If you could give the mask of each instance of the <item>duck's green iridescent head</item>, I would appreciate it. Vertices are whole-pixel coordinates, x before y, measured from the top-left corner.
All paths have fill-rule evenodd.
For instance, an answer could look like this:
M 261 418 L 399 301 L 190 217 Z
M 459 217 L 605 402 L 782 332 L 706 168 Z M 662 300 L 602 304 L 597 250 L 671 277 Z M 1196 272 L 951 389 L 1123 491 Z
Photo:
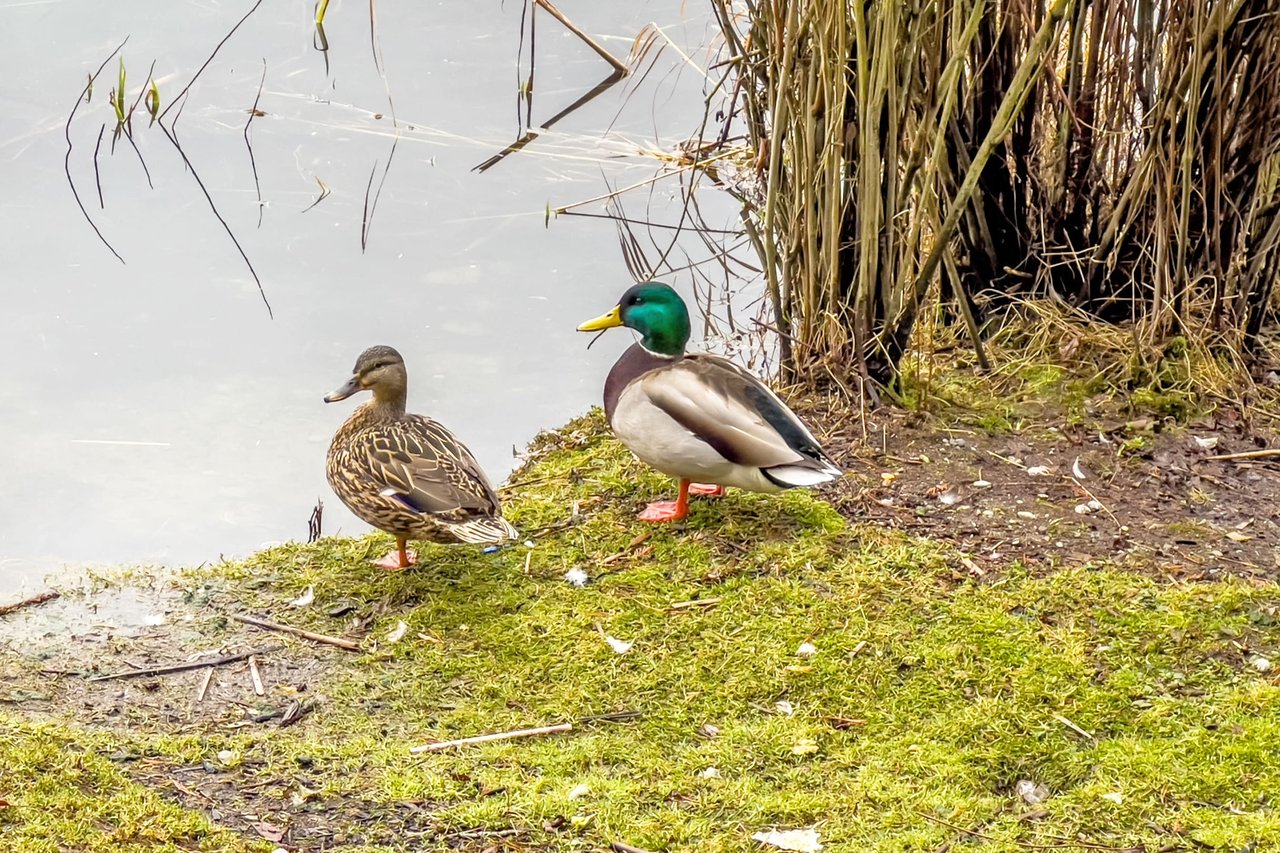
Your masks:
M 617 306 L 611 311 L 578 327 L 578 331 L 598 331 L 617 326 L 626 326 L 639 332 L 642 337 L 641 344 L 645 349 L 661 355 L 676 356 L 682 355 L 691 333 L 689 314 L 683 299 L 669 286 L 660 282 L 644 282 L 633 286 L 624 293 Z

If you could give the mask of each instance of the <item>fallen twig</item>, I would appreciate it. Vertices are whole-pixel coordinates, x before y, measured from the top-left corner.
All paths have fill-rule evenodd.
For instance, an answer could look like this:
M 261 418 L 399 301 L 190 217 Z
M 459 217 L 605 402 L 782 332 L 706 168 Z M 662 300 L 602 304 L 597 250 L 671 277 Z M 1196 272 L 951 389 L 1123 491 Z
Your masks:
M 282 728 L 290 726 L 302 719 L 302 717 L 318 708 L 318 701 L 313 699 L 300 703 L 296 701 L 290 703 L 283 715 L 278 725 Z
M 650 851 L 630 845 L 620 841 L 612 841 L 610 847 L 616 853 L 650 853 Z
M 196 699 L 197 703 L 203 702 L 207 694 L 214 671 L 213 667 L 209 667 L 206 671 L 197 694 Z
M 471 829 L 458 831 L 445 836 L 440 836 L 441 840 L 450 839 L 460 839 L 475 840 L 497 838 L 508 838 L 525 834 L 529 830 L 518 828 L 508 828 L 504 829 Z
M 607 713 L 581 718 L 578 724 L 584 724 L 598 722 L 623 722 L 638 719 L 642 716 L 641 712 L 632 710 Z
M 1089 489 L 1085 486 L 1076 478 L 1073 476 L 1068 479 L 1091 500 L 1095 502 L 1101 507 L 1103 512 L 1115 523 L 1118 528 L 1124 527 L 1111 510 Z
M 609 565 L 629 555 L 646 542 L 651 536 L 652 532 L 645 532 L 636 536 L 623 550 L 601 560 L 600 563 L 603 567 Z
M 1264 449 L 1231 453 L 1208 456 L 1196 461 L 1225 461 L 1245 459 L 1256 459 L 1276 457 L 1280 457 L 1280 448 L 1270 448 Z
M 1053 719 L 1060 723 L 1087 740 L 1096 740 L 1096 737 L 1092 734 L 1061 714 L 1053 714 Z
M 202 660 L 178 664 L 131 670 L 123 672 L 92 677 L 87 681 L 95 682 L 118 679 L 170 674 L 187 671 L 204 667 L 213 667 L 241 661 L 255 655 L 261 655 L 276 651 L 284 647 L 279 644 L 265 648 L 254 649 L 209 660 Z
M 1023 849 L 1044 850 L 1060 850 L 1067 847 L 1076 847 L 1089 850 L 1112 851 L 1119 853 L 1129 853 L 1143 848 L 1119 847 L 1071 839 L 1063 837 L 1054 836 L 1060 843 L 1050 844 L 1041 844 L 1018 841 L 1013 842 Z M 913 810 L 915 814 L 927 820 L 946 827 L 966 835 L 988 841 L 998 841 L 995 837 L 975 830 L 964 827 L 919 810 Z
M 489 742 L 567 732 L 571 731 L 575 726 L 571 723 L 562 723 L 554 725 L 524 729 L 514 730 L 434 743 L 412 747 L 409 753 L 416 754 L 428 752 L 434 752 L 455 747 Z
M 667 610 L 679 610 L 697 607 L 712 606 L 719 603 L 722 599 L 721 597 L 712 597 L 710 598 L 684 601 L 672 604 L 668 606 Z
M 4 616 L 21 609 L 42 604 L 60 597 L 60 593 L 54 590 L 47 590 L 28 598 L 12 604 L 0 606 L 0 616 Z
M 274 622 L 256 617 L 242 614 L 229 614 L 233 620 L 267 630 L 294 635 L 315 642 L 331 645 L 352 651 L 360 651 L 360 645 L 356 641 L 333 637 Z
M 595 722 L 621 722 L 636 719 L 641 716 L 640 712 L 628 710 L 580 718 L 577 723 L 567 722 L 554 725 L 523 729 L 519 729 L 421 745 L 409 748 L 411 754 L 439 751 L 459 746 L 560 733 L 572 731 L 576 725 L 584 725 Z
M 266 722 L 276 718 L 280 718 L 279 727 L 287 727 L 297 722 L 304 716 L 314 710 L 318 705 L 317 700 L 308 700 L 304 702 L 293 700 L 287 705 L 257 714 L 249 718 L 251 722 L 258 723 Z
M 985 571 L 979 566 L 968 556 L 961 554 L 958 559 L 961 564 L 975 577 L 984 577 Z
M 265 696 L 265 690 L 257 665 L 255 656 L 250 655 L 247 660 L 249 670 L 254 691 L 257 696 Z

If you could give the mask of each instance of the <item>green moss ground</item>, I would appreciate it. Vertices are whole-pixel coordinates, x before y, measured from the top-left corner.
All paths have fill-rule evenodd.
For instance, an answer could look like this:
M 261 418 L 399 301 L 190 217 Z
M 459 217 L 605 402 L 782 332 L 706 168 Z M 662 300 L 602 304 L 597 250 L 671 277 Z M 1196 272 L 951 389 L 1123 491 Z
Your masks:
M 53 725 L 36 724 L 0 712 L 0 850 L 28 853 L 63 853 L 67 851 L 206 851 L 210 853 L 237 853 L 251 848 L 231 832 L 213 829 L 204 817 L 176 805 L 157 794 L 129 781 L 103 753 L 109 750 L 107 739 Z
M 361 654 L 342 659 L 310 690 L 325 697 L 319 710 L 291 729 L 190 727 L 88 732 L 69 715 L 57 725 L 38 723 L 0 705 L 1 848 L 8 850 L 269 850 L 273 845 L 221 832 L 147 788 L 157 775 L 119 768 L 104 756 L 121 749 L 145 756 L 151 768 L 217 762 L 222 749 L 277 802 L 271 821 L 349 822 L 329 849 L 375 851 L 463 846 L 461 831 L 519 829 L 520 835 L 476 837 L 476 849 L 505 844 L 525 849 L 604 850 L 615 840 L 651 850 L 731 851 L 758 848 L 749 836 L 771 828 L 816 827 L 829 851 L 934 851 L 951 844 L 1011 851 L 1081 840 L 1118 849 L 1280 850 L 1280 694 L 1275 675 L 1249 665 L 1258 654 L 1280 661 L 1277 587 L 1233 581 L 1174 587 L 1102 562 L 1035 574 L 1015 565 L 975 582 L 943 546 L 846 522 L 818 497 L 801 492 L 697 502 L 686 527 L 651 529 L 633 520 L 634 511 L 672 485 L 631 460 L 591 417 L 542 442 L 512 488 L 507 515 L 527 532 L 551 527 L 533 546 L 484 556 L 469 548 L 423 550 L 420 568 L 390 575 L 366 564 L 388 546 L 384 537 L 287 546 L 183 576 L 181 585 L 210 589 L 215 604 L 197 610 L 197 627 L 214 640 L 239 634 L 220 614 L 236 605 L 331 634 L 344 624 L 324 614 L 335 600 L 350 596 L 377 612 Z M 570 733 L 412 756 L 411 745 L 619 712 L 639 711 L 636 721 L 589 723 Z M 407 801 L 421 805 L 430 825 L 412 838 L 376 824 Z M 1050 797 L 1033 808 L 1013 792 L 1021 778 L 1048 785 Z M 316 605 L 302 612 L 283 605 L 313 583 Z M 592 578 L 584 589 L 563 580 L 577 566 Z M 635 644 L 623 655 L 611 649 L 600 632 Z M 403 618 L 409 631 L 393 645 L 384 638 Z M 365 819 L 352 821 L 343 803 L 360 803 Z M 696 599 L 716 599 L 706 606 L 671 607 Z

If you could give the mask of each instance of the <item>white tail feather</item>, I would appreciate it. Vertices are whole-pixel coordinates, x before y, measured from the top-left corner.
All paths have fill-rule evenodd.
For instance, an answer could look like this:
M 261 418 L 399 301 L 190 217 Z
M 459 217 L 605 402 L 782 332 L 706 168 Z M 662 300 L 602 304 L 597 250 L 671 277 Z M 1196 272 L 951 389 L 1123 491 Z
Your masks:
M 499 517 L 480 519 L 459 524 L 449 525 L 450 532 L 462 542 L 477 544 L 499 543 L 519 536 L 519 531 L 503 518 Z
M 810 487 L 829 482 L 838 478 L 843 474 L 840 470 L 828 465 L 818 468 L 800 465 L 780 465 L 766 469 L 769 477 L 781 485 L 795 487 Z

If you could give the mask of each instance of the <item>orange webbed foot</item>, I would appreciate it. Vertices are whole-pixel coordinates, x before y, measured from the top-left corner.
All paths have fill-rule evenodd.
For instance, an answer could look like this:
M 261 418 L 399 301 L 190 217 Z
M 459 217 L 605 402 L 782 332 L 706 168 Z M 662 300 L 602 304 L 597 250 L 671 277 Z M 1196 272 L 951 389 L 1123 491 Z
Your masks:
M 687 508 L 680 507 L 678 501 L 659 501 L 651 503 L 641 512 L 636 516 L 639 520 L 652 523 L 661 523 L 682 520 L 687 514 Z
M 724 486 L 698 483 L 690 483 L 688 490 L 689 494 L 707 497 L 721 497 L 725 495 L 726 491 Z
M 407 550 L 404 554 L 406 560 L 402 561 L 400 552 L 394 549 L 373 564 L 388 571 L 402 571 L 415 563 L 417 556 L 415 551 Z

